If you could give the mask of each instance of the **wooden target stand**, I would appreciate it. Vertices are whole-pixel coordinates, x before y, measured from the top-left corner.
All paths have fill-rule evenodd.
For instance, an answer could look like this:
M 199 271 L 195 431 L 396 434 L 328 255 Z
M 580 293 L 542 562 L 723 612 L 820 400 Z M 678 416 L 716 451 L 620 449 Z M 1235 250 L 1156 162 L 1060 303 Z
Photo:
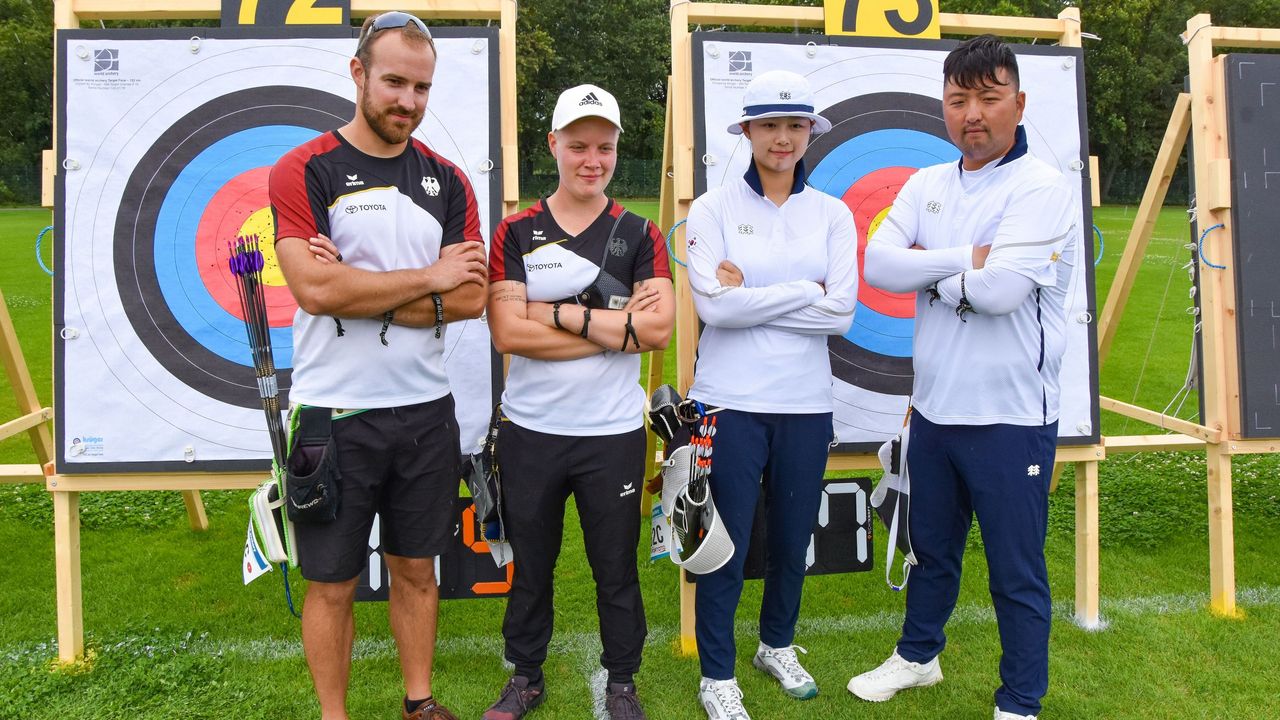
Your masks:
M 1210 234 L 1214 255 L 1230 269 L 1236 261 L 1232 227 L 1231 164 L 1227 143 L 1227 111 L 1225 99 L 1225 57 L 1214 55 L 1214 48 L 1280 48 L 1280 29 L 1215 27 L 1207 13 L 1190 18 L 1183 38 L 1188 50 L 1190 89 L 1178 97 L 1099 322 L 1099 364 L 1105 362 L 1177 163 L 1189 135 L 1193 141 L 1197 223 L 1200 229 L 1223 225 Z M 1280 452 L 1280 439 L 1243 439 L 1239 345 L 1236 320 L 1235 273 L 1202 265 L 1199 290 L 1201 304 L 1204 417 L 1201 425 L 1106 397 L 1100 399 L 1101 408 L 1165 429 L 1169 434 L 1108 437 L 1103 440 L 1107 453 L 1202 449 L 1206 451 L 1211 612 L 1228 617 L 1240 616 L 1236 606 L 1232 488 L 1232 456 Z
M 202 490 L 254 489 L 264 481 L 262 472 L 198 472 L 178 474 L 92 474 L 58 475 L 54 470 L 52 440 L 44 421 L 53 418 L 53 411 L 39 406 L 7 312 L 0 301 L 0 351 L 24 416 L 0 426 L 0 439 L 24 430 L 30 432 L 41 464 L 37 466 L 0 466 L 0 482 L 31 482 L 43 476 L 54 503 L 58 662 L 75 663 L 84 659 L 83 606 L 81 580 L 79 497 L 80 492 L 162 490 L 183 491 L 193 529 L 207 529 L 208 523 L 198 491 Z M 500 125 L 504 216 L 516 212 L 519 200 L 516 108 L 516 0 L 351 0 L 351 17 L 358 18 L 390 10 L 406 10 L 425 20 L 485 20 L 498 22 Z M 54 0 L 55 29 L 79 29 L 81 21 L 132 20 L 218 19 L 221 14 L 221 0 L 165 0 L 155 3 L 131 3 L 124 0 Z M 52 208 L 56 149 L 44 153 L 43 205 Z M 311 5 L 299 0 L 297 5 Z
M 667 229 L 686 219 L 694 196 L 694 120 L 690 25 L 771 26 L 825 28 L 824 7 L 750 5 L 670 0 L 670 19 L 672 50 L 672 74 L 668 82 L 667 116 L 660 204 L 660 223 Z M 1101 627 L 1098 606 L 1098 464 L 1106 455 L 1104 444 L 1057 448 L 1053 487 L 1065 463 L 1076 464 L 1076 621 L 1085 628 Z M 1066 8 L 1055 18 L 1030 18 L 939 13 L 941 33 L 949 35 L 975 35 L 990 33 L 1000 36 L 1052 40 L 1065 47 L 1081 47 L 1081 26 L 1079 8 Z M 687 283 L 676 279 L 677 386 L 683 395 L 691 386 L 698 335 L 698 321 Z M 680 578 L 680 650 L 687 655 L 697 653 L 694 632 L 694 586 Z M 881 470 L 876 453 L 832 454 L 827 465 L 828 472 Z M 661 357 L 654 353 L 648 379 L 650 393 L 661 383 Z M 686 260 L 682 228 L 671 241 L 674 254 L 681 263 Z M 1097 173 L 1094 169 L 1092 196 L 1098 198 Z

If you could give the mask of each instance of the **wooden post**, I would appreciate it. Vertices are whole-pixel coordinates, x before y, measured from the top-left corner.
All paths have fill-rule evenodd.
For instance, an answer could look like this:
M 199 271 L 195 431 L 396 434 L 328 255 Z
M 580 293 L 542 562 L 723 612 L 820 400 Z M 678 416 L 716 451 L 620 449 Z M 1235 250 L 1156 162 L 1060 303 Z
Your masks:
M 3 363 L 10 386 L 13 390 L 19 411 L 22 415 L 42 414 L 44 410 L 40 403 L 2 292 L 0 292 L 0 359 Z M 41 421 L 28 427 L 27 431 L 40 464 L 42 465 L 51 461 L 53 457 L 53 448 L 52 437 L 46 419 L 42 417 Z
M 83 623 L 83 609 L 81 587 L 79 492 L 53 491 L 52 495 L 54 508 L 56 585 L 58 658 L 61 663 L 73 663 L 83 658 L 84 652 Z
M 1219 223 L 1224 226 L 1209 233 L 1205 243 L 1218 263 L 1226 265 L 1225 271 L 1202 265 L 1200 289 L 1204 379 L 1201 398 L 1205 409 L 1204 425 L 1224 432 L 1224 440 L 1239 436 L 1239 392 L 1235 314 L 1234 257 L 1231 232 L 1230 197 L 1210 181 L 1215 165 L 1228 157 L 1226 141 L 1224 81 L 1222 64 L 1213 57 L 1213 27 L 1209 14 L 1199 14 L 1188 20 L 1186 34 L 1188 44 L 1194 170 L 1197 190 L 1196 205 L 1197 223 L 1202 233 Z M 1211 611 L 1226 616 L 1236 616 L 1234 569 L 1233 520 L 1231 501 L 1231 455 L 1219 442 L 1207 445 L 1210 558 Z
M 1098 361 L 1100 369 L 1107 357 L 1118 326 L 1119 320 L 1135 281 L 1179 159 L 1183 151 L 1190 123 L 1191 96 L 1180 92 L 1157 155 L 1156 161 L 1139 206 L 1124 250 L 1099 320 L 1098 333 Z
M 202 532 L 208 530 L 209 523 L 205 507 L 203 504 L 199 489 L 182 491 L 182 495 L 188 516 L 190 526 L 192 530 Z
M 689 30 L 689 3 L 678 0 L 671 0 L 670 23 L 672 46 L 672 75 L 669 84 L 666 142 L 670 147 L 670 159 L 673 169 L 668 202 L 663 205 L 663 215 L 669 214 L 673 224 L 686 220 L 693 197 L 694 182 L 692 80 L 691 42 Z M 675 283 L 676 304 L 677 390 L 684 396 L 691 384 L 698 337 L 698 321 L 687 281 Z M 695 586 L 685 581 L 685 574 L 682 568 L 677 574 L 680 609 L 679 647 L 682 654 L 695 655 L 697 651 L 695 632 Z M 672 237 L 673 256 L 681 262 L 688 262 L 682 227 Z
M 1075 622 L 1084 629 L 1101 629 L 1102 625 L 1099 613 L 1099 519 L 1098 461 L 1086 461 L 1075 463 L 1075 497 L 1076 539 L 1075 574 Z
M 501 0 L 499 35 L 499 55 L 501 156 L 503 167 L 503 216 L 508 216 L 516 212 L 519 206 L 519 178 L 517 116 L 515 109 L 515 100 L 517 96 L 516 28 L 517 16 L 517 0 Z M 502 104 L 510 105 L 503 109 Z

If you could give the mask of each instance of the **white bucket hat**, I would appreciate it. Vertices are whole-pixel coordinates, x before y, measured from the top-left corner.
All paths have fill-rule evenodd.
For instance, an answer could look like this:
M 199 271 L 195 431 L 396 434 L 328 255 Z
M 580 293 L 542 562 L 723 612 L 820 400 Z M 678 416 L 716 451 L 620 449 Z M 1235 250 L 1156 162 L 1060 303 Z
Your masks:
M 814 134 L 828 132 L 831 128 L 831 122 L 815 112 L 814 99 L 808 80 L 797 73 L 781 70 L 773 70 L 761 74 L 752 79 L 746 89 L 743 100 L 743 116 L 727 127 L 730 133 L 742 134 L 741 124 L 757 119 L 777 117 L 805 117 L 815 121 L 812 130 Z
M 615 97 L 607 91 L 595 85 L 584 84 L 566 90 L 559 96 L 553 115 L 551 131 L 555 132 L 582 118 L 589 117 L 600 117 L 613 124 L 622 132 L 619 106 Z

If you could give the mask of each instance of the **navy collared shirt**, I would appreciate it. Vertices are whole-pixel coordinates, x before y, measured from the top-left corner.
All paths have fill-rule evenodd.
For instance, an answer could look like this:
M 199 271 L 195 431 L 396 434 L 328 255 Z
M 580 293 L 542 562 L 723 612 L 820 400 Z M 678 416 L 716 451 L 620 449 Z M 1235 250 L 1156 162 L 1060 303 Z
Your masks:
M 751 188 L 759 195 L 764 197 L 765 193 L 755 160 L 753 158 L 743 178 Z M 802 157 L 796 164 L 794 169 L 793 182 L 790 194 L 794 195 L 803 191 L 806 186 L 807 171 Z

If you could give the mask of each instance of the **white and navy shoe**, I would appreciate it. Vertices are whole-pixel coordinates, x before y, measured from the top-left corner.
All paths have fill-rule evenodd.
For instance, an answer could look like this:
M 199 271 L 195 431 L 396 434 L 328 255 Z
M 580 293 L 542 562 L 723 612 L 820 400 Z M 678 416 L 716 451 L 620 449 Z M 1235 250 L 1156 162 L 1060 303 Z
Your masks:
M 723 680 L 713 680 L 703 677 L 700 684 L 699 699 L 707 713 L 708 720 L 751 720 L 742 703 L 742 694 L 735 679 Z
M 761 642 L 752 662 L 755 667 L 777 679 L 785 693 L 793 698 L 800 700 L 810 699 L 817 696 L 818 689 L 813 678 L 800 664 L 798 660 L 797 651 L 807 654 L 807 650 L 797 645 L 780 648 L 772 648 Z
M 885 662 L 875 669 L 854 677 L 848 683 L 848 690 L 857 697 L 871 702 L 884 702 L 893 697 L 898 691 L 910 688 L 932 686 L 942 681 L 943 677 L 937 657 L 924 664 L 907 661 L 901 657 L 896 650 Z

